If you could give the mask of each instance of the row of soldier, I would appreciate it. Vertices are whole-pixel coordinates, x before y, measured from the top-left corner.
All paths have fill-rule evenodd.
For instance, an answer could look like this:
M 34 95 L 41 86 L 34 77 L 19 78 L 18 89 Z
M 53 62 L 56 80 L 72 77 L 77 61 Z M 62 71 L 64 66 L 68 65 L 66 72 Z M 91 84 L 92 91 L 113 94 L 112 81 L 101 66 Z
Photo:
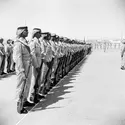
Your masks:
M 18 113 L 26 113 L 28 112 L 27 107 L 31 106 L 31 107 L 38 103 L 41 99 L 45 98 L 47 94 L 52 88 L 54 86 L 72 69 L 91 51 L 91 48 L 89 44 L 81 43 L 79 41 L 73 40 L 67 39 L 69 38 L 59 37 L 58 35 L 49 33 L 49 32 L 42 33 L 41 29 L 37 28 L 34 28 L 32 34 L 32 38 L 29 42 L 25 39 L 28 35 L 28 28 L 27 26 L 25 27 L 18 27 L 16 33 L 16 40 L 14 41 L 12 59 L 15 65 L 14 66 L 16 71 L 17 81 L 17 91 L 16 95 L 17 103 L 17 109 Z
M 13 49 L 14 41 L 10 39 L 7 40 L 5 44 L 4 42 L 3 44 L 4 40 L 3 38 L 0 38 L 0 75 L 5 75 L 3 74 L 14 72 L 15 70 L 15 64 L 12 57 L 13 53 Z
M 102 49 L 106 50 L 113 49 L 120 49 L 120 45 L 121 47 L 120 43 L 93 43 L 93 49 Z

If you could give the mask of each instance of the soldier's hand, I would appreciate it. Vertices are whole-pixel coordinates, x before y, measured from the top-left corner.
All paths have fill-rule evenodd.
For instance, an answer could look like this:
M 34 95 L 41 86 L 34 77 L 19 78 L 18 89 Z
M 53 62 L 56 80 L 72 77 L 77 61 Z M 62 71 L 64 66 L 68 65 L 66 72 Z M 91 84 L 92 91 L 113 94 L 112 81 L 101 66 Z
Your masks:
M 6 54 L 6 57 L 9 57 L 9 54 Z
M 23 79 L 25 80 L 26 78 L 25 72 L 21 72 L 23 73 L 21 74 Z
M 38 68 L 40 67 L 36 68 L 37 73 L 41 72 L 40 71 L 40 68 Z

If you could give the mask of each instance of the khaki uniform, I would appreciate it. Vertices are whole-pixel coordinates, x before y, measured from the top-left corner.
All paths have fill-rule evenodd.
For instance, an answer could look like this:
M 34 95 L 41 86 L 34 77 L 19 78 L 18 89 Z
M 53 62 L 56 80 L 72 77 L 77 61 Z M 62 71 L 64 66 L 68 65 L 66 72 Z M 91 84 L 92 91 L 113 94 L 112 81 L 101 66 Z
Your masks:
M 30 89 L 31 97 L 34 98 L 33 93 L 34 93 L 35 85 L 37 84 L 37 88 L 39 86 L 41 81 L 40 82 L 40 77 L 38 79 L 37 81 L 38 73 L 39 75 L 39 76 L 42 74 L 40 72 L 40 74 L 36 71 L 36 68 L 40 68 L 42 61 L 41 57 L 42 59 L 41 54 L 41 45 L 39 40 L 35 37 L 36 38 L 33 38 L 29 45 L 31 50 L 32 60 L 33 64 L 32 65 L 32 72 L 31 85 Z M 39 82 L 37 83 L 35 82 Z
M 12 55 L 11 60 L 12 58 L 11 63 L 11 70 L 14 71 L 15 71 L 15 63 L 13 59 L 13 54 L 14 44 L 11 44 L 12 48 L 12 52 L 11 57 Z
M 13 51 L 13 57 L 15 64 L 16 62 L 16 68 L 15 66 L 17 78 L 17 101 L 19 101 L 19 100 L 23 95 L 24 101 L 28 101 L 30 99 L 28 98 L 30 94 L 29 93 L 30 88 L 31 84 L 32 66 L 31 68 L 32 64 L 32 61 L 31 63 L 32 59 L 30 53 L 30 49 L 26 42 L 26 39 L 20 38 L 21 39 L 17 39 L 15 42 L 14 48 Z M 26 79 L 25 81 L 25 77 L 26 75 Z
M 56 57 L 56 60 L 53 66 L 54 70 L 53 68 L 52 79 L 54 78 L 54 82 L 55 82 L 54 84 L 58 83 L 57 82 L 58 80 L 59 82 L 59 72 L 61 68 L 62 60 L 61 62 L 62 58 L 63 54 L 62 55 L 61 48 L 61 43 L 59 40 L 58 43 L 55 43 L 57 48 L 56 51 L 55 55 L 56 55 L 55 59 Z M 57 64 L 56 65 L 56 63 L 57 63 Z
M 125 69 L 125 44 L 122 44 L 121 49 L 121 67 L 124 67 Z
M 52 48 L 50 42 L 43 40 L 41 42 L 41 47 L 42 51 L 41 55 L 42 53 L 42 58 L 43 62 L 41 70 L 41 84 L 39 88 L 39 94 L 44 94 L 44 91 L 46 87 L 48 89 L 50 85 L 49 86 L 49 82 L 51 82 L 50 74 L 49 69 L 51 69 L 52 65 L 52 62 L 51 64 L 53 57 L 53 53 Z
M 12 60 L 12 56 L 13 50 L 11 49 L 13 49 L 11 45 L 10 44 L 6 44 L 5 46 L 6 60 L 6 69 L 8 73 L 10 72 L 11 68 Z
M 5 64 L 5 57 L 6 53 L 5 55 L 5 49 L 3 44 L 1 42 L 0 44 L 0 75 L 4 72 Z
M 55 74 L 58 64 L 58 53 L 59 55 L 58 50 L 59 49 L 57 44 L 58 43 L 51 41 L 52 48 L 54 53 L 54 60 L 52 68 L 51 79 L 53 80 L 55 78 Z

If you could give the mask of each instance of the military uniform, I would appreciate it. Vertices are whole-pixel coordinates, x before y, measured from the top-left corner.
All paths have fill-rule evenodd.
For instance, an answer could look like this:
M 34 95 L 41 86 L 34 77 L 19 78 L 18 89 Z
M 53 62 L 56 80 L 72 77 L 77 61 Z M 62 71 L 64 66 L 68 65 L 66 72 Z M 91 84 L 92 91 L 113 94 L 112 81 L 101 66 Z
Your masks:
M 52 69 L 51 78 L 52 82 L 51 87 L 53 87 L 56 83 L 55 84 L 56 80 L 55 82 L 55 76 L 56 70 L 58 66 L 58 54 L 59 54 L 58 50 L 59 48 L 57 43 L 58 41 L 56 37 L 58 37 L 56 35 L 51 38 L 53 38 L 51 42 L 52 47 L 54 54 L 54 59 Z
M 6 45 L 5 46 L 6 60 L 6 67 L 7 73 L 8 73 L 12 72 L 11 68 L 12 62 L 12 52 L 13 54 L 12 50 L 13 52 L 12 48 L 13 49 L 10 43 L 12 41 L 8 40 Z
M 14 45 L 14 41 L 11 41 L 12 50 L 11 59 L 11 71 L 13 71 L 14 73 L 15 69 L 15 63 L 13 59 L 13 51 Z
M 32 61 L 33 63 L 32 68 L 32 72 L 31 85 L 30 90 L 31 96 L 30 94 L 31 100 L 36 102 L 37 101 L 35 97 L 35 101 L 34 98 L 38 93 L 37 90 L 39 85 L 40 87 L 40 84 L 41 80 L 40 82 L 41 73 L 40 71 L 42 63 L 42 59 L 41 55 L 42 57 L 41 52 L 42 52 L 41 48 L 41 44 L 39 38 L 35 37 L 33 37 L 31 41 L 29 45 L 31 49 Z M 34 28 L 33 32 L 33 36 L 37 33 L 40 33 L 41 35 L 41 30 L 39 29 Z
M 0 38 L 0 75 L 3 75 L 7 73 L 4 73 L 5 67 L 5 59 L 6 57 L 5 50 L 3 42 L 3 40 L 4 39 Z
M 18 84 L 17 85 L 18 95 L 19 93 L 18 98 L 20 97 L 20 91 L 22 90 L 23 84 L 26 84 L 27 86 L 25 92 L 26 90 L 25 100 L 29 99 L 28 98 L 30 85 L 31 85 L 31 59 L 32 61 L 31 57 L 30 52 L 27 48 L 29 48 L 27 44 L 26 43 L 25 39 L 19 39 L 16 41 L 15 42 L 13 57 L 16 64 L 16 71 Z M 28 83 L 24 83 L 25 77 L 25 75 L 27 80 L 26 82 Z
M 32 63 L 32 59 L 30 53 L 30 49 L 27 43 L 27 40 L 25 39 L 26 35 L 27 27 L 19 27 L 17 30 L 17 35 L 18 37 L 14 44 L 13 55 L 14 62 L 16 63 L 16 68 L 15 66 L 17 78 L 17 85 L 16 89 L 17 91 L 16 95 L 17 101 L 17 110 L 19 113 L 26 112 L 27 114 L 27 110 L 24 107 L 27 105 L 31 106 L 30 105 L 30 104 L 33 105 L 30 102 L 29 95 L 30 95 L 29 91 L 30 89 L 31 83 L 32 67 L 31 69 Z M 25 37 L 23 37 L 24 35 L 24 31 L 25 33 Z
M 63 48 L 63 43 L 62 45 L 63 41 L 63 40 L 60 39 L 58 42 L 58 48 L 59 46 L 58 50 L 58 54 L 59 52 L 58 57 L 58 65 L 56 73 L 56 82 L 60 82 L 59 81 L 62 77 L 63 66 L 64 60 L 64 55 L 63 51 L 64 53 Z
M 122 40 L 121 53 L 121 69 L 124 70 L 125 70 L 125 40 Z
M 41 84 L 39 88 L 39 94 L 42 96 L 46 94 L 47 94 L 47 92 L 49 88 L 51 83 L 51 79 L 50 75 L 53 63 L 53 53 L 52 49 L 51 44 L 48 38 L 50 34 L 46 33 L 46 36 L 43 38 L 46 38 L 41 41 L 42 54 L 41 52 L 42 56 L 43 64 L 41 70 Z

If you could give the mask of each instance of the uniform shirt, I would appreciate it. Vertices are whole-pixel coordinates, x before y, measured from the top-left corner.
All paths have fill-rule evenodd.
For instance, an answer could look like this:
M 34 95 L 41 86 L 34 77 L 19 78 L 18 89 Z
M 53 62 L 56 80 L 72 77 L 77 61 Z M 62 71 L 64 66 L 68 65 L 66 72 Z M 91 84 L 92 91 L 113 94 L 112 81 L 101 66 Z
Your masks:
M 41 46 L 42 52 L 41 51 L 42 57 L 45 61 L 50 62 L 52 60 L 53 56 L 53 52 L 51 44 L 49 41 L 42 40 Z
M 25 71 L 25 64 L 32 62 L 31 61 L 30 49 L 27 43 L 26 39 L 20 38 L 21 39 L 17 39 L 14 44 L 13 53 L 13 59 L 16 64 L 16 73 L 18 74 Z
M 5 47 L 5 52 L 7 56 L 10 56 L 11 55 L 13 51 L 13 47 L 9 44 L 6 44 Z
M 124 55 L 125 53 L 125 44 L 122 44 L 121 49 L 121 55 Z
M 5 49 L 3 44 L 1 42 L 0 45 L 0 56 L 6 55 L 5 54 Z
M 60 56 L 60 46 L 58 42 L 55 42 L 56 50 L 55 54 L 58 59 Z
M 61 42 L 59 40 L 58 45 L 59 48 L 58 51 L 59 54 L 58 55 L 59 57 L 63 57 L 63 50 L 62 46 L 63 46 Z
M 57 42 L 51 41 L 51 43 L 53 54 L 54 58 L 59 56 L 57 55 L 59 54 L 58 51 L 58 46 Z

